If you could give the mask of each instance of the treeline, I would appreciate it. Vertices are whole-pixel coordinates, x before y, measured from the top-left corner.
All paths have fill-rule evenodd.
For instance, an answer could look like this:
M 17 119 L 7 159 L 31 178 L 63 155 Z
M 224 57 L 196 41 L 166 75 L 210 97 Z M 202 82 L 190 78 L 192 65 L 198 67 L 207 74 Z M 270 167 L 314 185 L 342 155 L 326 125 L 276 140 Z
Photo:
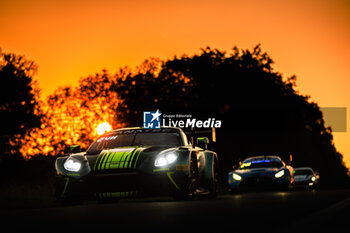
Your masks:
M 13 132 L 1 131 L 1 140 L 6 141 L 1 148 L 1 160 L 15 154 L 28 159 L 40 155 L 56 155 L 62 152 L 66 144 L 79 144 L 86 148 L 97 135 L 95 129 L 98 124 L 107 121 L 115 128 L 127 126 L 142 126 L 142 111 L 159 109 L 162 113 L 173 114 L 190 114 L 199 118 L 214 118 L 222 121 L 222 128 L 217 129 L 217 142 L 210 145 L 211 149 L 217 151 L 219 156 L 220 175 L 223 183 L 232 165 L 249 156 L 264 154 L 279 154 L 286 162 L 292 157 L 293 166 L 310 166 L 320 172 L 323 186 L 343 186 L 349 183 L 348 171 L 343 162 L 343 156 L 335 149 L 331 128 L 326 128 L 320 108 L 306 96 L 299 94 L 296 89 L 296 77 L 284 77 L 273 69 L 273 61 L 267 53 L 262 52 L 260 44 L 251 50 L 241 50 L 235 47 L 229 52 L 208 48 L 202 49 L 199 54 L 189 56 L 185 55 L 162 61 L 158 59 L 149 59 L 134 69 L 127 67 L 121 68 L 116 74 L 110 74 L 106 71 L 80 79 L 78 87 L 61 87 L 48 97 L 47 101 L 39 101 L 38 88 L 32 80 L 34 72 L 25 73 L 20 77 L 29 81 L 23 85 L 30 87 L 25 93 L 29 93 L 30 100 L 15 99 L 15 97 L 1 99 L 1 117 L 5 116 L 10 109 L 7 101 L 15 102 L 19 107 L 24 106 L 28 107 L 33 111 L 26 111 L 31 117 L 21 114 L 5 123 L 1 123 L 3 127 L 14 128 Z M 16 79 L 20 69 L 34 70 L 34 63 L 28 62 L 22 57 L 11 55 L 17 57 L 17 66 L 4 58 L 10 55 L 2 53 L 1 80 L 5 80 L 7 90 L 15 92 L 19 87 L 8 80 Z M 25 62 L 28 66 L 20 66 L 21 62 Z M 12 71 L 8 71 L 8 66 L 13 66 Z

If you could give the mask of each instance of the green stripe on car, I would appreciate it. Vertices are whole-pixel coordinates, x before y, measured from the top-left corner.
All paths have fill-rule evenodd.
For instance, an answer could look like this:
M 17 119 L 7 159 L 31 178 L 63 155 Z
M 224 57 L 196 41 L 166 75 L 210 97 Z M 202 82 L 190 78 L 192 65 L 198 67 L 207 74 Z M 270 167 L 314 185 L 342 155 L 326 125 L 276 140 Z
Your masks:
M 125 168 L 130 168 L 134 167 L 135 169 L 137 161 L 141 152 L 141 150 L 137 150 L 140 148 L 127 148 L 125 149 L 113 149 L 107 152 L 104 152 L 99 155 L 96 160 L 93 170 L 97 171 L 100 170 L 112 169 Z

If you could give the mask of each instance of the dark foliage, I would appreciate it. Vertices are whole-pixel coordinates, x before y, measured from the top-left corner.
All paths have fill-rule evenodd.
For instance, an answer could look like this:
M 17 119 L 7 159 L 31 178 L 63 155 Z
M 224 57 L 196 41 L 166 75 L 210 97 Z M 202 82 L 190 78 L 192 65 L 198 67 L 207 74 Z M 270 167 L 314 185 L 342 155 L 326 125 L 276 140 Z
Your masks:
M 163 113 L 170 114 L 174 113 L 189 114 L 200 119 L 214 118 L 222 121 L 222 127 L 217 130 L 217 142 L 209 145 L 209 149 L 218 152 L 220 177 L 223 184 L 227 183 L 227 172 L 242 159 L 252 155 L 271 154 L 279 155 L 288 162 L 291 154 L 293 167 L 310 166 L 320 172 L 322 187 L 335 186 L 339 187 L 349 184 L 348 171 L 343 162 L 342 155 L 334 148 L 332 130 L 325 127 L 322 113 L 316 103 L 311 102 L 307 96 L 300 95 L 295 88 L 296 77 L 283 78 L 282 74 L 274 71 L 272 59 L 258 45 L 252 50 L 238 50 L 236 47 L 229 53 L 209 48 L 203 49 L 199 55 L 175 57 L 162 63 L 158 60 L 147 60 L 135 71 L 125 68 L 112 77 L 105 71 L 99 76 L 82 79 L 78 96 L 83 96 L 78 113 L 84 115 L 83 108 L 89 109 L 89 102 L 93 108 L 93 112 L 114 117 L 113 125 L 142 126 L 142 111 L 159 110 Z M 29 130 L 40 125 L 40 117 L 36 96 L 37 92 L 33 86 L 32 76 L 36 70 L 34 63 L 25 61 L 23 57 L 1 53 L 0 77 L 4 84 L 0 88 L 0 114 L 2 118 L 0 138 L 0 154 L 2 158 L 0 165 L 0 176 L 10 182 L 24 176 L 24 181 L 35 183 L 48 182 L 54 175 L 54 158 L 38 156 L 26 161 L 19 155 L 15 139 L 22 136 Z M 50 99 L 54 104 L 58 104 L 72 98 L 62 94 Z M 107 105 L 113 110 L 111 114 L 101 107 Z M 104 97 L 100 102 L 98 97 Z
M 249 156 L 264 154 L 274 154 L 279 155 L 287 162 L 292 154 L 292 166 L 311 166 L 322 175 L 322 183 L 326 186 L 335 185 L 339 186 L 348 183 L 347 169 L 342 160 L 342 155 L 334 148 L 332 132 L 330 128 L 325 128 L 322 113 L 317 104 L 309 101 L 309 97 L 301 95 L 295 90 L 295 75 L 284 80 L 280 73 L 273 71 L 273 61 L 258 45 L 252 51 L 246 50 L 240 51 L 235 47 L 232 54 L 209 48 L 203 49 L 200 55 L 176 57 L 165 62 L 159 72 L 154 72 L 150 69 L 134 74 L 130 73 L 127 78 L 120 80 L 113 88 L 122 100 L 122 104 L 118 107 L 117 116 L 128 125 L 141 125 L 143 111 L 160 109 L 164 113 L 189 113 L 200 118 L 214 117 L 223 121 L 222 128 L 218 130 L 218 142 L 210 147 L 219 153 L 222 180 L 226 180 L 226 175 L 232 165 Z
M 22 156 L 18 155 L 11 155 L 3 158 L 0 164 L 0 188 L 2 184 L 14 185 L 23 184 L 31 184 L 44 186 L 48 186 L 53 185 L 54 180 L 55 176 L 55 161 L 56 157 L 50 156 L 43 156 L 39 155 L 32 158 L 26 161 Z
M 1 120 L 0 127 L 0 158 L 12 154 L 18 154 L 19 147 L 17 139 L 23 137 L 31 128 L 40 126 L 40 120 L 41 116 L 38 113 L 38 101 L 36 97 L 39 91 L 35 88 L 35 83 L 32 78 L 36 71 L 37 67 L 32 61 L 28 61 L 22 56 L 18 56 L 11 53 L 3 53 L 0 49 L 0 79 L 1 83 L 0 88 L 0 116 Z

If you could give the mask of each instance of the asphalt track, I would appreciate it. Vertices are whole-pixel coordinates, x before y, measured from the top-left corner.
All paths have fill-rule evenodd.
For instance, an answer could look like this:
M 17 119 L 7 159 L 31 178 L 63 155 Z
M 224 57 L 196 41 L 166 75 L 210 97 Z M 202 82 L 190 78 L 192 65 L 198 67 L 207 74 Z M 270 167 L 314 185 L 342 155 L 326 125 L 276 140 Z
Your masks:
M 187 201 L 173 201 L 169 199 L 129 200 L 116 203 L 102 204 L 92 203 L 84 205 L 12 211 L 0 215 L 2 229 L 7 229 L 11 232 L 21 232 L 30 230 L 34 232 L 159 232 L 296 232 L 315 232 L 319 230 L 330 230 L 334 232 L 349 232 L 350 226 L 350 190 L 320 190 L 316 191 L 264 192 L 245 193 L 232 195 L 220 195 L 214 199 L 199 199 Z

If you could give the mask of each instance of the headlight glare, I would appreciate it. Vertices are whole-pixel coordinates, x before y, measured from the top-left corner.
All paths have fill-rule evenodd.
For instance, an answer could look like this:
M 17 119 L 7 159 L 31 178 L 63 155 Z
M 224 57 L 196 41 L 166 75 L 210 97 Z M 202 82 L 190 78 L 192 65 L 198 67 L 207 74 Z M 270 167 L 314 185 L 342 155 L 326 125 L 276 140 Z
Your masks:
M 242 177 L 235 173 L 233 173 L 232 176 L 234 180 L 239 181 L 243 178 Z
M 81 163 L 79 160 L 73 158 L 69 158 L 65 161 L 64 166 L 64 168 L 69 171 L 74 172 L 76 172 L 80 170 L 82 164 Z
M 155 166 L 157 167 L 160 166 L 164 166 L 168 164 L 168 163 L 165 157 L 159 157 L 161 158 L 157 158 L 155 162 Z
M 178 157 L 178 155 L 176 153 L 172 152 L 169 153 L 161 155 L 156 158 L 154 166 L 155 165 L 157 167 L 165 166 L 170 164 L 176 161 Z
M 281 177 L 285 174 L 284 170 L 280 170 L 282 171 L 277 172 L 275 175 L 276 178 L 280 178 Z

